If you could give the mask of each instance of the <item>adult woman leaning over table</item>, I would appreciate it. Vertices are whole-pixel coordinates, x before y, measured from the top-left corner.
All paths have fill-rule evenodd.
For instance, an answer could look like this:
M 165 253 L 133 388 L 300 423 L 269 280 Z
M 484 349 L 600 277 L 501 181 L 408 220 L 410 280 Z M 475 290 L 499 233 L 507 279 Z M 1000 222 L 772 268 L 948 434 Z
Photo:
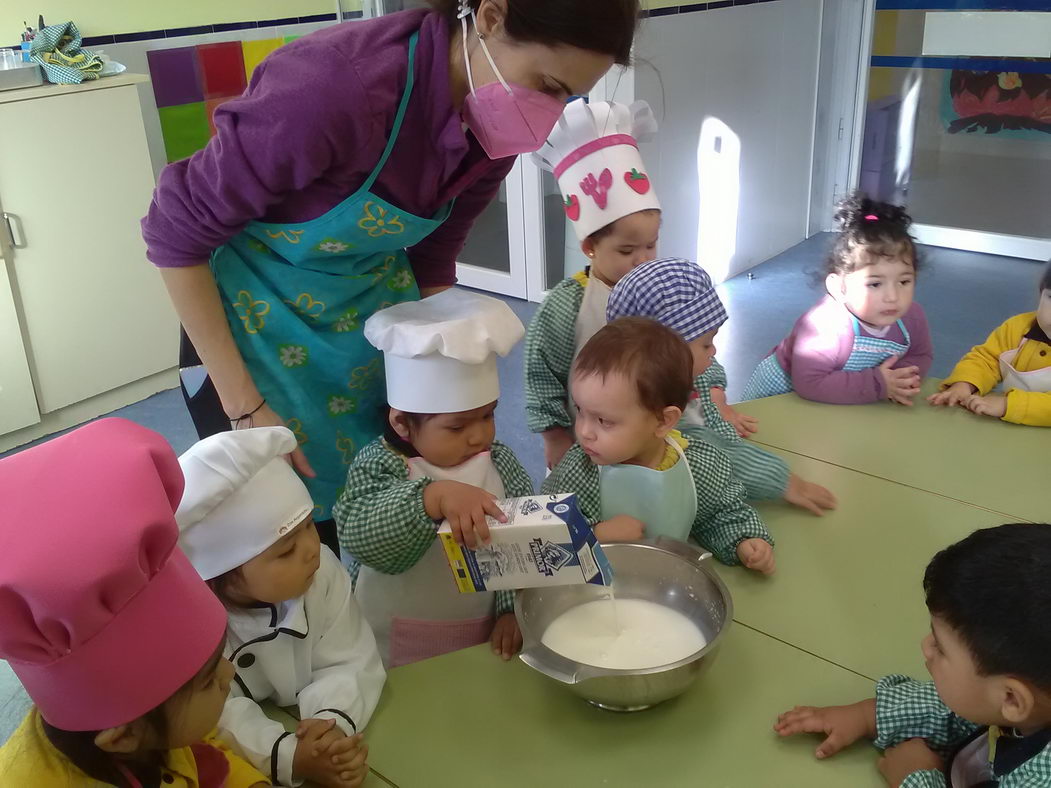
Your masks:
M 361 335 L 365 319 L 382 307 L 437 292 L 455 282 L 455 261 L 476 218 L 496 194 L 517 156 L 541 146 L 571 96 L 587 93 L 614 63 L 627 64 L 639 9 L 636 0 L 434 0 L 432 7 L 336 25 L 283 46 L 258 66 L 244 95 L 215 110 L 216 135 L 204 150 L 163 170 L 143 227 L 150 260 L 159 267 L 186 333 L 215 386 L 208 414 L 208 385 L 191 409 L 199 431 L 286 424 L 296 433 L 301 447 L 291 456 L 319 507 L 315 519 L 326 522 L 354 453 L 383 430 L 380 406 L 386 401 L 380 355 Z M 324 522 L 321 534 L 335 548 L 334 529 Z

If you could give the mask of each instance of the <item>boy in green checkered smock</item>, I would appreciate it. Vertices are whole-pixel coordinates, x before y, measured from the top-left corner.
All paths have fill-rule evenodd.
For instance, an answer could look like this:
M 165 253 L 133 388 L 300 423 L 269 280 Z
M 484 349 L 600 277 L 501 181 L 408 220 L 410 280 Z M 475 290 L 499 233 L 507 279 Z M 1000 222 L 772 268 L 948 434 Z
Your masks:
M 798 707 L 779 716 L 775 729 L 781 736 L 818 732 L 826 737 L 817 750 L 818 758 L 827 758 L 862 738 L 870 738 L 884 752 L 878 767 L 890 786 L 905 788 L 1038 788 L 1051 785 L 1051 630 L 1047 625 L 1051 599 L 1051 524 L 1010 524 L 980 530 L 937 554 L 927 567 L 923 582 L 932 628 L 921 646 L 934 682 L 923 682 L 894 674 L 877 681 L 875 697 L 852 705 L 822 708 Z
M 610 321 L 627 316 L 639 316 L 654 319 L 678 333 L 689 345 L 693 358 L 694 390 L 679 427 L 689 437 L 710 443 L 725 452 L 749 499 L 781 499 L 819 515 L 835 506 L 835 497 L 824 487 L 804 480 L 792 473 L 781 458 L 741 438 L 734 426 L 724 419 L 711 395 L 711 387 L 719 382 L 725 387 L 725 374 L 711 375 L 715 354 L 714 337 L 728 316 L 708 274 L 696 262 L 675 258 L 650 262 L 638 267 L 623 277 L 613 290 L 608 303 L 606 316 Z
M 571 447 L 541 487 L 544 494 L 572 492 L 601 542 L 629 541 L 661 535 L 694 539 L 726 564 L 739 564 L 768 575 L 774 571 L 773 541 L 757 512 L 744 502 L 744 487 L 734 476 L 727 455 L 704 441 L 685 438 L 675 429 L 692 389 L 692 361 L 689 349 L 677 334 L 656 322 L 642 318 L 623 318 L 605 326 L 583 347 L 574 364 L 570 390 L 578 408 L 576 431 L 579 443 Z
M 459 593 L 436 531 L 447 520 L 458 543 L 474 548 L 488 542 L 487 515 L 506 520 L 496 500 L 531 495 L 534 491 L 531 479 L 509 448 L 495 440 L 494 414 L 499 394 L 496 355 L 506 356 L 525 332 L 521 323 L 504 301 L 453 288 L 423 300 L 395 305 L 374 314 L 365 324 L 365 337 L 384 353 L 389 416 L 387 433 L 368 444 L 356 455 L 334 511 L 342 547 L 349 556 L 349 568 L 356 578 L 355 595 L 374 632 L 384 664 L 393 667 L 488 641 L 498 655 L 508 660 L 522 646 L 510 592 Z

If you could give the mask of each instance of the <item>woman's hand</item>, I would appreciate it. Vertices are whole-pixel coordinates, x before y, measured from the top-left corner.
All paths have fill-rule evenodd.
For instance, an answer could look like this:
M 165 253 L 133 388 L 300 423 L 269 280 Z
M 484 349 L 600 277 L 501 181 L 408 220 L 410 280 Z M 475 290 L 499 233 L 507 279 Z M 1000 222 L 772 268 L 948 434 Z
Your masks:
M 264 401 L 262 405 L 248 417 L 230 421 L 234 429 L 244 429 L 252 427 L 279 426 L 286 426 L 286 422 Z M 300 475 L 310 478 L 316 477 L 316 473 L 310 464 L 301 448 L 297 447 L 294 451 L 287 456 L 294 468 Z
M 817 758 L 822 759 L 830 757 L 862 738 L 874 739 L 876 735 L 876 700 L 872 698 L 852 705 L 823 707 L 798 706 L 780 715 L 773 729 L 781 738 L 804 733 L 824 734 L 825 738 L 815 752 Z

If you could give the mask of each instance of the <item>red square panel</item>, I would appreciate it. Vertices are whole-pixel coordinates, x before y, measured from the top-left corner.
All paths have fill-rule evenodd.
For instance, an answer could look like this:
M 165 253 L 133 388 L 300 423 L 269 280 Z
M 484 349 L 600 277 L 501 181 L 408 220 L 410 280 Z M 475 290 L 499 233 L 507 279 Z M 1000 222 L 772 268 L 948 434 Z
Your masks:
M 235 97 L 241 95 L 246 86 L 243 52 L 240 42 L 226 42 L 222 43 L 199 45 L 197 49 L 202 73 L 205 99 L 214 99 L 222 97 Z

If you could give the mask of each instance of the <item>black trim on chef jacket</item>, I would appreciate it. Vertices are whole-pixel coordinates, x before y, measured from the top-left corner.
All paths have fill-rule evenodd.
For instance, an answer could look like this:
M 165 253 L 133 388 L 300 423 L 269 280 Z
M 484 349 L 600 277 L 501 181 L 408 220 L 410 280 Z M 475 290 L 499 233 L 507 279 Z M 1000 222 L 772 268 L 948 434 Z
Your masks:
M 285 732 L 274 743 L 271 753 L 271 780 L 274 785 L 280 784 L 277 772 L 278 768 L 278 757 L 279 747 L 284 738 L 293 734 L 291 733 L 292 732 Z
M 327 708 L 318 711 L 319 714 L 323 712 L 329 712 L 338 715 L 347 721 L 351 726 L 355 733 L 357 732 L 357 727 L 353 720 L 345 713 L 337 709 Z
M 309 633 L 309 619 L 307 625 L 307 632 L 301 633 L 292 629 L 278 628 L 267 634 L 246 642 L 237 647 L 227 659 L 236 666 L 234 680 L 240 688 L 245 697 L 258 703 L 236 670 L 239 667 L 247 669 L 254 665 L 257 656 L 251 653 L 241 655 L 242 650 L 252 645 L 272 641 L 282 634 L 286 634 L 299 639 L 305 639 Z M 272 604 L 267 604 L 271 611 L 271 627 L 275 626 L 277 618 L 277 606 Z M 242 656 L 246 658 L 251 657 L 251 661 L 244 665 L 239 665 L 239 660 Z
M 969 788 L 996 788 L 999 784 L 999 779 L 1012 772 L 1044 750 L 1051 742 L 1051 728 L 1047 728 L 1028 736 L 1022 737 L 1002 732 L 996 743 L 996 752 L 992 767 L 996 779 L 980 783 Z M 989 727 L 979 729 L 961 743 L 946 762 L 944 772 L 947 785 L 952 786 L 951 775 L 952 766 L 956 758 L 967 746 L 982 736 L 988 734 Z

